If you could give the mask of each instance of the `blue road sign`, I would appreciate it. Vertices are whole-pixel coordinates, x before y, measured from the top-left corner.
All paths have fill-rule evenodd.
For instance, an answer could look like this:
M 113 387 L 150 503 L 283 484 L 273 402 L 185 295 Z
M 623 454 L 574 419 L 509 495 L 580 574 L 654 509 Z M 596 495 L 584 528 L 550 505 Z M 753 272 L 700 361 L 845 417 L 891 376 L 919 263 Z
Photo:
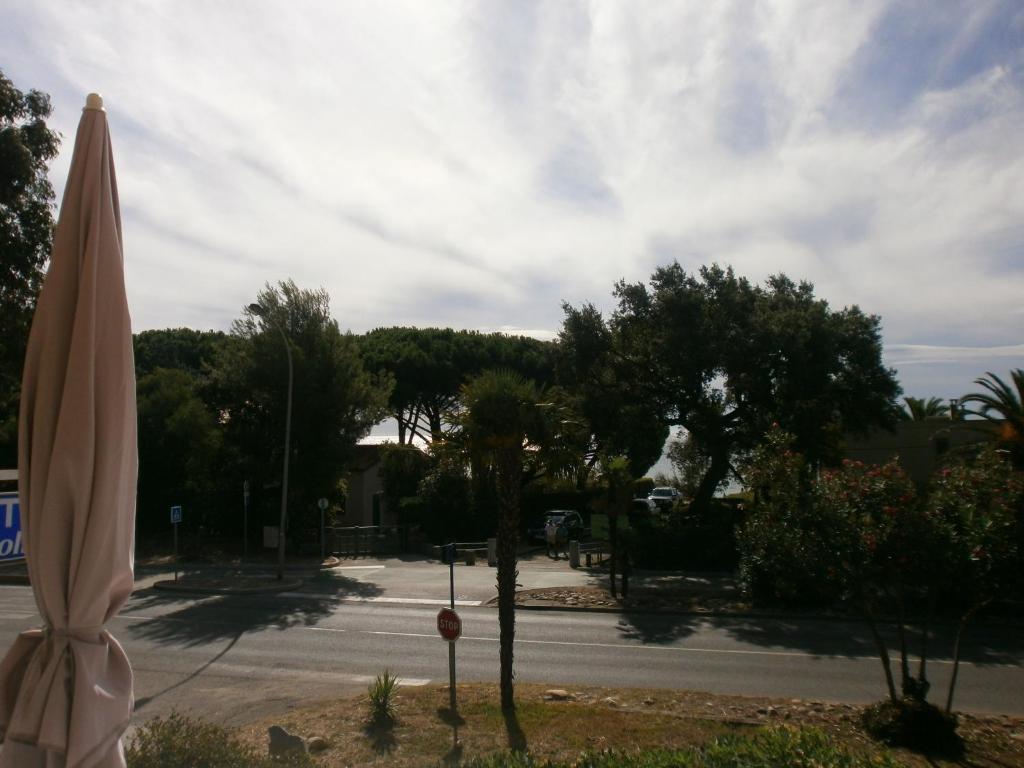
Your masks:
M 17 492 L 0 493 L 0 562 L 21 559 L 25 557 L 24 553 L 21 526 L 19 498 Z
M 180 523 L 182 520 L 182 506 L 172 506 L 170 510 L 171 514 L 171 523 L 174 524 Z

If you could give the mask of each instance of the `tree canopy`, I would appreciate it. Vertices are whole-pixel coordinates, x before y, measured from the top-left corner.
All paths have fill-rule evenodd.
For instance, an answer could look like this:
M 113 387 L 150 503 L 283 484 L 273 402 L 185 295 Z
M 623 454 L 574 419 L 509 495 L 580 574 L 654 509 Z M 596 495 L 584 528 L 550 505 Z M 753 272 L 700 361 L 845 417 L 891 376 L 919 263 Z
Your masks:
M 573 398 L 576 409 L 585 421 L 588 437 L 583 459 L 587 468 L 593 468 L 601 455 L 621 455 L 627 458 L 631 467 L 642 473 L 659 459 L 669 433 L 668 423 L 657 403 L 635 384 L 639 371 L 633 370 L 617 355 L 612 332 L 592 303 L 578 309 L 563 303 L 565 319 L 556 344 L 556 367 L 559 383 Z M 586 480 L 586 474 L 581 474 L 580 481 Z
M 441 438 L 447 425 L 446 416 L 457 403 L 461 386 L 471 378 L 491 369 L 512 370 L 543 385 L 552 379 L 551 344 L 526 337 L 432 328 L 388 327 L 376 329 L 359 338 L 359 344 L 366 370 L 392 377 L 395 382 L 388 403 L 389 415 L 397 420 L 400 444 L 417 439 L 430 443 Z
M 1019 468 L 1024 467 L 1024 369 L 1017 368 L 1010 372 L 1010 384 L 994 373 L 988 371 L 986 375 L 974 381 L 986 391 L 965 395 L 961 402 L 966 405 L 970 404 L 979 406 L 978 410 L 970 413 L 1000 424 L 999 440 L 1008 448 L 1015 464 Z
M 60 136 L 45 124 L 52 110 L 49 96 L 36 90 L 21 93 L 0 70 L 0 465 L 14 467 L 17 462 L 17 417 L 21 375 L 28 334 L 37 295 L 41 287 L 44 265 L 49 257 L 54 226 L 53 208 L 54 192 L 47 176 L 48 163 L 57 155 Z
M 159 368 L 182 370 L 196 376 L 208 371 L 216 359 L 218 346 L 226 339 L 226 334 L 219 331 L 200 331 L 187 328 L 176 328 L 172 329 L 150 330 L 137 333 L 134 337 L 134 348 L 136 375 L 140 378 Z
M 608 320 L 595 316 L 581 328 L 574 316 L 593 311 L 568 309 L 563 331 L 594 365 L 611 365 L 634 397 L 652 406 L 665 424 L 683 426 L 709 461 L 694 502 L 698 509 L 705 509 L 715 489 L 729 473 L 734 455 L 751 450 L 775 423 L 795 435 L 795 447 L 813 464 L 836 458 L 842 434 L 891 423 L 899 388 L 892 370 L 883 367 L 878 317 L 863 314 L 857 306 L 834 310 L 815 296 L 811 283 L 795 283 L 783 275 L 772 276 L 760 287 L 716 264 L 688 274 L 677 262 L 654 271 L 649 284 L 618 282 L 614 291 L 619 306 Z
M 923 421 L 949 418 L 949 408 L 941 398 L 931 397 L 926 399 L 907 396 L 904 400 L 904 407 L 899 409 L 898 418 L 902 421 Z
M 283 449 L 288 376 L 286 352 L 276 326 L 282 329 L 291 346 L 294 368 L 294 386 L 291 431 L 290 508 L 296 511 L 300 526 L 305 515 L 312 515 L 316 498 L 338 496 L 344 469 L 357 441 L 369 433 L 372 426 L 384 417 L 390 382 L 376 380 L 363 367 L 353 335 L 341 332 L 329 313 L 329 298 L 325 290 L 304 290 L 288 279 L 259 292 L 256 303 L 263 309 L 261 318 L 248 309 L 233 324 L 230 337 L 220 346 L 213 383 L 228 441 L 238 453 L 245 476 L 267 480 L 279 477 Z

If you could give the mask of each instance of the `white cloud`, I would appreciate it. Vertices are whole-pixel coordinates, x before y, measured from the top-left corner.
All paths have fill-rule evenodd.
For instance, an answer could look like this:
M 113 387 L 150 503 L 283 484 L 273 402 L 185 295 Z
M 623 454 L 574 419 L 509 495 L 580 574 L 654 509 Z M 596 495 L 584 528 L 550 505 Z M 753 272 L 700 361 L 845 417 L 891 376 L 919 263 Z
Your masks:
M 988 29 L 1021 23 L 1012 3 L 977 5 L 966 24 L 946 13 L 930 17 L 938 44 L 911 38 L 910 62 L 885 57 L 903 11 L 897 2 L 633 3 L 334 3 L 63 2 L 14 2 L 0 40 L 8 55 L 4 71 L 21 87 L 51 92 L 66 145 L 51 174 L 62 186 L 82 96 L 97 89 L 107 97 L 124 211 L 130 297 L 137 328 L 183 325 L 224 328 L 264 283 L 291 276 L 301 285 L 327 287 L 341 325 L 358 330 L 394 324 L 557 330 L 562 299 L 608 307 L 615 279 L 641 280 L 670 257 L 691 268 L 715 259 L 758 281 L 779 270 L 810 281 L 835 305 L 854 303 L 881 316 L 891 345 L 1009 346 L 1019 343 L 1024 282 L 1024 58 L 1019 49 L 992 39 Z M 972 70 L 970 52 L 986 52 Z

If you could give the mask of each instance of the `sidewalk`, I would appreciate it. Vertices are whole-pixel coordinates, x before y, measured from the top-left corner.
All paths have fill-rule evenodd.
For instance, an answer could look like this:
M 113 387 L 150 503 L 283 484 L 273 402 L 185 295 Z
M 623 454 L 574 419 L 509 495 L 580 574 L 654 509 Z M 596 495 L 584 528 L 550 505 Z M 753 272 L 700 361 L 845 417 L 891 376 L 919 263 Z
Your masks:
M 197 594 L 269 594 L 348 595 L 353 599 L 384 602 L 447 602 L 451 594 L 451 570 L 448 565 L 418 554 L 388 557 L 330 558 L 322 564 L 318 559 L 295 559 L 286 564 L 284 580 L 276 579 L 276 562 L 251 562 L 224 564 L 178 562 L 177 567 L 166 559 L 136 563 L 134 592 L 155 589 Z M 540 549 L 522 553 L 518 561 L 517 605 L 523 608 L 630 611 L 738 613 L 750 608 L 740 598 L 732 575 L 637 571 L 630 577 L 630 597 L 625 600 L 609 596 L 607 567 L 571 569 L 566 558 L 552 559 Z M 459 562 L 454 565 L 455 600 L 464 605 L 489 605 L 497 599 L 496 570 L 479 559 L 474 566 Z M 0 583 L 29 584 L 25 562 L 0 567 Z

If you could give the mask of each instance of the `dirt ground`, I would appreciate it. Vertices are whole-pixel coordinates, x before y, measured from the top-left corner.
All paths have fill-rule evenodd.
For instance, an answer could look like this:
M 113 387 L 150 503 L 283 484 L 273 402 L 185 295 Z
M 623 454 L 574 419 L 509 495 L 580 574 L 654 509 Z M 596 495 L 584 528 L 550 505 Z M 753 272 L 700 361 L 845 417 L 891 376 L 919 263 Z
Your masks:
M 860 728 L 860 707 L 817 701 L 709 695 L 700 692 L 586 687 L 561 690 L 539 685 L 516 685 L 517 710 L 514 718 L 503 718 L 496 684 L 470 684 L 458 686 L 458 718 L 450 716 L 447 687 L 401 688 L 397 702 L 398 721 L 392 729 L 374 730 L 367 726 L 369 707 L 366 695 L 296 709 L 276 722 L 295 734 L 325 738 L 329 747 L 317 755 L 316 764 L 331 768 L 343 766 L 412 766 L 454 763 L 512 749 L 523 749 L 543 758 L 570 761 L 586 751 L 631 750 L 655 747 L 682 747 L 705 744 L 722 735 L 773 725 L 821 728 L 853 751 L 871 754 L 883 749 Z M 966 743 L 966 754 L 956 762 L 895 749 L 894 755 L 909 766 L 975 766 L 985 768 L 1024 766 L 1024 718 L 978 717 L 962 715 L 959 730 Z M 238 729 L 244 741 L 266 750 L 268 727 L 276 721 L 260 720 Z

